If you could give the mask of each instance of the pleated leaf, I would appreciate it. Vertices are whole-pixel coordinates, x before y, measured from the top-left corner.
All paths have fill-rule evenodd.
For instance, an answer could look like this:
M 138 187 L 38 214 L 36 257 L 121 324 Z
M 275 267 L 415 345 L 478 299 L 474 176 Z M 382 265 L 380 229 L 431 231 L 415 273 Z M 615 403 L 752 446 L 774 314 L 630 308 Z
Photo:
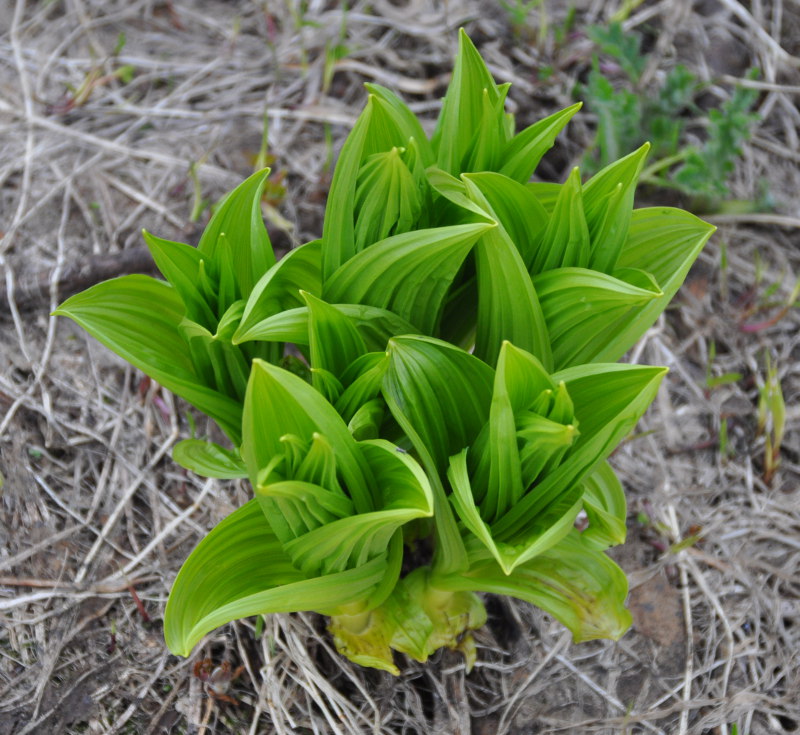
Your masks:
M 511 85 L 507 83 L 496 87 L 496 91 L 492 92 L 487 88 L 483 89 L 481 101 L 482 113 L 480 122 L 476 127 L 468 148 L 469 153 L 462 163 L 462 172 L 471 171 L 494 171 L 500 164 L 501 155 L 506 139 L 505 131 L 506 125 L 506 117 L 504 111 L 505 98 Z
M 613 339 L 629 322 L 637 320 L 642 307 L 659 298 L 662 293 L 657 283 L 646 274 L 638 273 L 641 286 L 592 270 L 581 268 L 556 268 L 533 277 L 533 284 L 539 299 L 552 346 L 554 367 L 558 370 L 571 366 L 595 361 L 609 339 Z M 633 276 L 637 274 L 621 274 Z
M 238 452 L 227 449 L 213 442 L 196 439 L 185 439 L 176 444 L 172 451 L 173 460 L 182 467 L 202 476 L 223 479 L 233 479 L 247 477 L 247 470 Z
M 272 316 L 291 308 L 306 306 L 300 295 L 301 290 L 316 296 L 321 295 L 321 241 L 312 241 L 290 252 L 260 278 L 247 300 L 240 324 L 232 339 L 235 344 L 258 338 L 260 323 Z
M 523 184 L 529 180 L 544 155 L 553 145 L 556 137 L 581 107 L 583 103 L 577 103 L 535 123 L 519 133 L 506 143 L 499 172 L 517 182 Z
M 339 312 L 354 324 L 368 349 L 372 351 L 384 350 L 387 342 L 392 336 L 418 332 L 417 328 L 390 311 L 366 305 L 356 304 L 330 304 Z M 252 326 L 238 342 L 245 342 L 253 340 L 289 342 L 300 345 L 309 345 L 309 312 L 307 306 L 286 310 L 273 315 Z
M 608 462 L 604 462 L 583 481 L 583 505 L 590 525 L 582 533 L 583 541 L 594 548 L 602 550 L 625 542 L 626 534 L 626 519 L 627 505 L 622 485 Z
M 344 143 L 335 169 L 326 207 L 323 228 L 323 258 L 322 267 L 324 278 L 328 278 L 357 252 L 356 233 L 355 228 L 358 217 L 358 210 L 356 198 L 359 178 L 365 161 L 374 154 L 385 153 L 396 147 L 400 148 L 408 146 L 411 137 L 418 141 L 422 158 L 430 154 L 424 142 L 424 135 L 419 138 L 420 127 L 409 122 L 407 115 L 402 114 L 398 107 L 399 100 L 392 100 L 386 93 L 380 92 L 369 96 L 364 110 Z
M 352 363 L 343 377 L 346 387 L 335 403 L 335 408 L 345 421 L 351 422 L 356 414 L 364 405 L 373 401 L 380 393 L 383 376 L 388 365 L 388 359 L 385 353 L 368 353 Z
M 305 292 L 301 293 L 308 306 L 308 325 L 311 365 L 312 370 L 322 369 L 331 373 L 340 380 L 348 366 L 367 351 L 364 341 L 353 322 L 333 306 Z M 312 372 L 312 377 L 316 378 L 316 374 Z
M 433 510 L 431 489 L 425 474 L 413 459 L 397 451 L 393 445 L 383 440 L 363 441 L 358 445 L 372 471 L 377 492 L 375 511 L 340 518 L 316 528 L 283 545 L 295 565 L 307 573 L 324 574 L 342 571 L 365 564 L 374 558 L 386 554 L 392 537 L 399 528 L 414 519 L 432 516 Z
M 183 565 L 172 587 L 164 617 L 164 633 L 168 648 L 176 655 L 187 656 L 205 634 L 232 620 L 259 614 L 302 611 L 336 612 L 338 608 L 354 604 L 368 597 L 382 579 L 387 570 L 386 559 L 378 558 L 367 564 L 338 574 L 308 579 L 293 565 L 270 528 L 256 501 L 250 501 L 223 520 L 201 541 Z
M 440 579 L 436 582 L 447 589 L 479 591 L 508 595 L 527 601 L 548 612 L 571 631 L 576 642 L 602 638 L 619 639 L 631 625 L 631 615 L 624 605 L 628 589 L 627 580 L 623 571 L 607 556 L 584 542 L 580 534 L 573 529 L 557 543 L 544 552 L 515 568 L 511 575 L 506 575 L 494 560 L 476 561 L 467 574 Z
M 417 327 L 424 335 L 433 333 L 443 306 L 444 298 L 465 257 L 479 237 L 493 225 L 479 223 L 421 230 L 391 237 L 360 252 L 337 270 L 325 284 L 323 298 L 330 303 L 353 303 L 366 304 L 391 311 Z
M 416 116 L 400 98 L 390 90 L 376 83 L 365 83 L 365 87 L 369 93 L 381 101 L 398 128 L 401 136 L 405 140 L 414 139 L 419 149 L 422 165 L 426 168 L 435 162 L 435 156 L 423 128 Z
M 484 89 L 487 95 L 487 104 L 493 106 L 500 96 L 499 90 L 479 53 L 462 28 L 459 32 L 459 47 L 452 78 L 447 90 L 432 141 L 434 150 L 438 152 L 438 167 L 457 176 L 463 169 L 463 165 L 469 154 L 474 133 L 481 125 L 484 113 Z
M 261 196 L 270 169 L 265 169 L 252 175 L 230 193 L 219 205 L 201 237 L 198 250 L 216 264 L 220 272 L 220 278 L 226 278 L 228 269 L 238 288 L 241 297 L 247 297 L 255 284 L 276 262 L 261 211 Z M 229 249 L 229 253 L 223 253 L 224 249 Z
M 514 508 L 493 525 L 494 537 L 511 543 L 522 535 L 541 509 L 557 498 L 578 488 L 581 480 L 612 452 L 620 440 L 630 432 L 655 396 L 667 368 L 618 364 L 595 364 L 572 367 L 554 374 L 552 378 L 555 383 L 563 382 L 574 404 L 574 413 L 581 434 L 557 468 L 553 469 L 536 487 L 536 492 L 526 494 Z
M 521 255 L 503 227 L 499 225 L 484 231 L 475 248 L 478 291 L 478 310 L 475 354 L 491 365 L 495 363 L 503 341 L 509 341 L 537 356 L 548 369 L 553 362 L 547 329 L 538 299 L 529 274 Z M 469 177 L 465 177 L 466 190 L 470 198 L 496 220 L 496 215 L 479 189 Z
M 609 335 L 593 359 L 597 361 L 616 361 L 641 338 L 667 306 L 684 280 L 692 264 L 716 228 L 683 210 L 659 207 L 634 210 L 628 235 L 617 262 L 617 269 L 635 269 L 649 273 L 660 286 L 661 295 L 640 308 L 635 319 L 630 320 L 613 335 Z
M 388 151 L 374 154 L 361 166 L 357 185 L 355 206 L 357 211 L 355 230 L 355 249 L 357 253 L 366 247 L 395 234 L 401 234 L 412 229 L 419 217 L 423 206 L 422 195 L 416 182 L 404 159 L 405 149 L 394 147 Z
M 513 543 L 507 543 L 496 537 L 491 524 L 485 520 L 475 503 L 468 473 L 465 451 L 451 457 L 448 475 L 453 492 L 451 499 L 460 519 L 475 538 L 466 541 L 466 547 L 470 559 L 479 558 L 488 550 L 505 574 L 511 574 L 515 568 L 554 545 L 570 531 L 581 506 L 581 494 L 579 490 L 564 493 L 553 501 L 539 508 L 522 533 L 515 538 Z
M 52 313 L 71 318 L 100 342 L 169 390 L 185 399 L 215 420 L 236 444 L 241 433 L 241 407 L 239 403 L 214 389 L 199 375 L 185 346 L 185 342 L 179 326 L 184 317 L 185 307 L 175 289 L 164 282 L 142 275 L 129 275 L 100 283 L 66 300 Z
M 526 267 L 530 268 L 535 252 L 536 246 L 548 225 L 549 215 L 530 189 L 503 175 L 489 172 L 465 174 L 464 178 L 474 184 L 483 196 L 489 207 L 518 250 Z
M 358 512 L 373 510 L 374 504 L 369 487 L 369 470 L 345 423 L 330 403 L 313 387 L 297 376 L 283 369 L 260 360 L 254 360 L 246 393 L 242 423 L 243 439 L 241 451 L 252 484 L 259 485 L 259 471 L 267 467 L 276 455 L 284 453 L 282 438 L 286 435 L 294 435 L 308 441 L 315 432 L 323 435 L 335 452 L 340 476 Z
M 203 255 L 197 249 L 187 244 L 161 239 L 143 230 L 143 236 L 150 252 L 157 266 L 164 277 L 175 289 L 186 307 L 186 317 L 203 325 L 212 330 L 216 322 L 216 302 L 208 303 L 199 281 L 199 276 Z
M 383 380 L 383 392 L 393 414 L 420 453 L 428 455 L 440 473 L 446 469 L 448 457 L 471 445 L 488 419 L 492 393 L 493 371 L 476 357 L 445 342 L 425 337 L 398 337 L 391 340 L 388 349 L 389 361 Z
M 399 337 L 390 341 L 388 349 L 389 362 L 383 380 L 382 393 L 393 416 L 412 443 L 431 482 L 434 499 L 437 544 L 434 551 L 434 567 L 438 570 L 455 571 L 466 567 L 467 557 L 453 513 L 440 480 L 446 470 L 448 458 L 473 442 L 488 418 L 493 376 L 491 368 L 474 356 L 447 343 L 424 337 Z
M 562 267 L 587 267 L 590 259 L 590 237 L 584 213 L 583 198 L 579 170 L 574 168 L 561 189 L 550 217 L 548 226 L 537 246 L 530 269 L 531 275 L 536 275 L 545 271 Z
M 633 209 L 635 189 L 650 146 L 647 142 L 636 151 L 604 168 L 589 180 L 583 187 L 584 210 L 591 241 L 591 255 L 589 264 L 591 268 L 610 274 L 616 265 L 619 254 L 627 238 Z

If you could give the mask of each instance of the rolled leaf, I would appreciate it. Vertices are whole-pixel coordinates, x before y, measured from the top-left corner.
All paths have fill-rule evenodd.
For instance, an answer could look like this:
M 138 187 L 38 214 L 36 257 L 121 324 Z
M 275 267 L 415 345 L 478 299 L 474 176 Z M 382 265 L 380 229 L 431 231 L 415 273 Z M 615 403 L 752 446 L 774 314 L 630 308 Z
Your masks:
M 553 146 L 556 137 L 580 108 L 583 103 L 577 103 L 535 123 L 519 133 L 506 143 L 499 172 L 519 183 L 524 184 L 530 179 L 544 154 Z
M 265 169 L 252 175 L 236 188 L 221 202 L 204 231 L 197 250 L 217 264 L 222 279 L 230 273 L 237 286 L 241 297 L 247 298 L 256 282 L 275 264 L 275 257 L 261 212 L 261 196 L 270 169 Z M 228 253 L 220 252 L 228 248 Z
M 536 487 L 536 493 L 529 493 L 507 514 L 493 525 L 494 538 L 511 543 L 533 522 L 540 509 L 565 493 L 573 492 L 583 478 L 611 453 L 618 443 L 635 425 L 654 397 L 662 378 L 667 372 L 666 368 L 612 364 L 595 364 L 570 368 L 552 375 L 554 382 L 563 382 L 568 393 L 574 403 L 575 416 L 580 426 L 580 436 L 556 469 L 550 472 Z
M 500 92 L 484 62 L 463 29 L 459 30 L 459 47 L 452 78 L 445 97 L 432 141 L 434 149 L 438 151 L 438 167 L 455 176 L 464 170 L 463 165 L 469 154 L 474 131 L 479 130 L 483 120 L 485 103 L 493 108 L 500 96 Z M 484 104 L 484 93 L 488 98 Z
M 539 302 L 528 271 L 518 250 L 503 227 L 499 225 L 484 232 L 475 249 L 478 290 L 478 311 L 475 354 L 489 364 L 495 363 L 503 341 L 509 341 L 537 356 L 548 369 L 552 364 L 552 355 L 546 326 Z M 498 218 L 478 187 L 469 177 L 464 177 L 468 196 L 486 211 L 494 219 Z
M 636 185 L 650 146 L 648 142 L 636 151 L 604 168 L 589 180 L 583 187 L 584 210 L 591 241 L 591 252 L 590 263 L 591 268 L 610 274 L 615 267 L 620 252 L 627 238 L 631 219 Z
M 583 197 L 579 170 L 574 168 L 562 188 L 550 217 L 548 226 L 537 246 L 530 270 L 534 276 L 551 269 L 563 267 L 586 267 L 589 263 L 591 248 L 590 236 L 584 213 Z
M 328 401 L 307 382 L 283 369 L 257 359 L 253 364 L 247 390 L 242 421 L 243 439 L 241 452 L 252 483 L 258 486 L 260 470 L 269 466 L 274 457 L 284 452 L 282 437 L 291 434 L 308 441 L 316 432 L 323 435 L 333 448 L 342 480 L 358 512 L 367 512 L 374 509 L 374 500 L 370 491 L 370 470 L 343 420 Z

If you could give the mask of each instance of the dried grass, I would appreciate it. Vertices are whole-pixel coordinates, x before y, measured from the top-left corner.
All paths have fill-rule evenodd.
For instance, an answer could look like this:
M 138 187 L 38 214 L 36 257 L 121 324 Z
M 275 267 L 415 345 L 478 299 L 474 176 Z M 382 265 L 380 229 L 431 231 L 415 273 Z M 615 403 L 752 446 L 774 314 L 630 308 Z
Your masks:
M 800 730 L 800 489 L 798 315 L 795 308 L 773 325 L 745 333 L 741 325 L 767 319 L 777 309 L 747 312 L 759 299 L 786 300 L 800 269 L 798 62 L 800 11 L 797 0 L 648 2 L 637 5 L 625 26 L 661 29 L 648 71 L 652 79 L 678 60 L 689 65 L 722 98 L 748 64 L 762 68 L 761 123 L 737 170 L 733 193 L 742 200 L 756 199 L 765 180 L 778 213 L 719 215 L 720 231 L 700 258 L 676 304 L 634 351 L 633 359 L 671 366 L 670 376 L 640 430 L 613 458 L 631 497 L 630 541 L 617 555 L 631 577 L 635 627 L 621 642 L 572 645 L 560 626 L 526 604 L 489 600 L 490 624 L 478 634 L 478 665 L 469 676 L 455 653 L 439 653 L 426 665 L 405 661 L 399 678 L 351 666 L 333 651 L 322 620 L 314 615 L 270 616 L 257 639 L 251 619 L 212 633 L 188 662 L 167 654 L 159 625 L 170 583 L 186 554 L 208 528 L 248 497 L 246 488 L 183 474 L 169 459 L 170 447 L 187 431 L 184 407 L 46 308 L 21 311 L 13 295 L 28 280 L 45 279 L 46 303 L 57 304 L 60 274 L 70 265 L 137 247 L 141 226 L 177 240 L 196 238 L 201 224 L 188 221 L 194 203 L 189 164 L 195 164 L 202 197 L 213 201 L 251 170 L 266 113 L 275 169 L 285 169 L 289 195 L 279 208 L 291 231 L 270 223 L 276 241 L 285 245 L 318 235 L 331 155 L 326 130 L 337 147 L 364 100 L 361 82 L 370 78 L 398 89 L 421 111 L 436 112 L 434 100 L 446 84 L 458 26 L 467 23 L 498 78 L 515 82 L 511 104 L 523 122 L 564 106 L 591 49 L 579 35 L 562 46 L 514 42 L 507 18 L 495 5 L 471 0 L 352 3 L 346 13 L 332 3 L 117 0 L 17 1 L 0 10 L 0 260 L 10 304 L 0 331 L 0 463 L 3 475 L 0 539 L 0 733 L 178 733 L 721 733 L 791 733 Z M 778 372 L 789 411 L 781 467 L 769 483 L 763 480 L 764 438 L 756 431 L 756 409 L 767 353 Z M 203 658 L 245 667 L 230 689 L 239 706 L 210 700 L 192 666 Z M 546 162 L 543 173 L 557 178 L 580 155 L 590 135 L 585 114 Z M 348 49 L 326 89 L 325 48 L 338 44 L 343 27 Z M 579 27 L 609 17 L 615 9 L 602 2 L 579 3 Z M 717 350 L 711 373 L 741 372 L 743 379 L 708 390 L 705 385 L 712 342 Z M 128 84 L 112 75 L 126 63 L 137 70 Z M 94 86 L 85 100 L 69 101 L 88 79 Z M 700 540 L 676 552 L 669 547 L 693 533 Z M 554 77 L 540 82 L 535 69 L 553 63 Z M 550 21 L 556 25 L 566 10 L 550 2 Z M 728 452 L 720 452 L 720 426 L 726 422 Z M 121 31 L 127 42 L 117 57 L 112 54 Z

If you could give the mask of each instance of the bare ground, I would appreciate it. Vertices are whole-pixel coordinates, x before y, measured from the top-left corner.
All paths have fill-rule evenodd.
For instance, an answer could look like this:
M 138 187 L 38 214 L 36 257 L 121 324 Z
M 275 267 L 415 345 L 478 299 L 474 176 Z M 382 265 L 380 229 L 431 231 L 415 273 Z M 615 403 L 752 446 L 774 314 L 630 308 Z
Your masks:
M 211 634 L 188 661 L 168 655 L 160 633 L 164 602 L 179 565 L 202 534 L 248 496 L 244 486 L 188 476 L 169 460 L 170 447 L 188 432 L 186 408 L 50 310 L 69 289 L 109 267 L 142 268 L 139 229 L 194 242 L 208 214 L 201 200 L 214 201 L 252 170 L 267 114 L 273 169 L 285 172 L 286 198 L 278 191 L 269 223 L 275 244 L 284 247 L 319 234 L 332 157 L 364 101 L 363 81 L 375 80 L 397 90 L 431 118 L 448 77 L 457 27 L 466 25 L 499 80 L 514 82 L 510 104 L 524 123 L 569 104 L 575 83 L 587 71 L 592 49 L 580 29 L 613 16 L 615 3 L 578 2 L 577 30 L 562 43 L 516 35 L 507 14 L 490 2 L 355 1 L 345 13 L 336 3 L 118 0 L 10 0 L 0 6 L 0 299 L 0 494 L 0 733 L 702 733 L 775 734 L 800 732 L 800 445 L 798 310 L 783 311 L 800 270 L 800 112 L 800 4 L 795 0 L 634 2 L 625 27 L 646 30 L 652 39 L 651 78 L 680 61 L 710 83 L 709 94 L 723 100 L 749 65 L 761 68 L 758 126 L 734 175 L 733 195 L 740 200 L 773 199 L 774 211 L 710 216 L 720 227 L 670 310 L 634 350 L 631 359 L 672 368 L 659 397 L 635 436 L 613 458 L 630 494 L 630 534 L 617 557 L 630 575 L 634 628 L 620 641 L 573 645 L 560 625 L 522 602 L 489 600 L 490 623 L 478 636 L 478 666 L 468 675 L 456 654 L 438 654 L 426 666 L 403 660 L 401 677 L 355 668 L 333 651 L 321 617 L 303 614 L 242 621 Z M 767 357 L 786 397 L 786 432 L 776 473 L 765 472 L 765 436 L 758 426 L 759 389 L 767 378 Z M 558 180 L 591 141 L 592 116 L 584 112 L 545 162 L 540 174 Z M 239 704 L 211 699 L 193 667 L 203 659 L 244 669 L 227 691 Z M 551 29 L 563 20 L 568 5 L 545 2 Z M 342 44 L 348 51 L 339 61 L 325 51 Z M 710 389 L 707 378 L 740 372 Z M 544 82 L 536 70 L 545 65 L 555 70 Z

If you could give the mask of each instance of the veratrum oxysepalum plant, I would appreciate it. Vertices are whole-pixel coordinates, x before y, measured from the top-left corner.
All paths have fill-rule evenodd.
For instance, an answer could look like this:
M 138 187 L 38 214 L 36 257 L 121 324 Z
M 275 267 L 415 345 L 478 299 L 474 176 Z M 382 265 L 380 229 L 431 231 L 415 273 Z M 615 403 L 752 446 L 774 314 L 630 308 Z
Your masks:
M 236 618 L 273 612 L 316 611 L 325 614 L 338 649 L 355 662 L 397 673 L 394 650 L 422 661 L 441 646 L 461 649 L 472 663 L 477 653 L 470 632 L 486 621 L 481 592 L 510 595 L 536 604 L 567 626 L 577 640 L 621 636 L 630 624 L 625 575 L 603 551 L 625 540 L 626 499 L 607 458 L 651 403 L 665 369 L 616 363 L 662 313 L 714 228 L 689 214 L 672 208 L 633 209 L 634 189 L 647 152 L 646 145 L 584 182 L 576 168 L 562 184 L 531 182 L 532 172 L 578 107 L 573 105 L 517 133 L 503 105 L 509 85 L 496 85 L 463 31 L 455 68 L 432 138 L 396 94 L 372 84 L 366 106 L 343 147 L 331 186 L 321 239 L 304 244 L 277 261 L 262 221 L 260 196 L 268 171 L 253 174 L 220 204 L 196 247 L 144 235 L 165 281 L 130 275 L 99 284 L 67 300 L 55 313 L 70 317 L 111 349 L 213 419 L 231 441 L 228 448 L 197 437 L 181 441 L 172 454 L 179 464 L 208 477 L 249 479 L 254 498 L 215 527 L 186 560 L 173 586 L 164 618 L 167 646 L 184 657 L 211 630 Z

